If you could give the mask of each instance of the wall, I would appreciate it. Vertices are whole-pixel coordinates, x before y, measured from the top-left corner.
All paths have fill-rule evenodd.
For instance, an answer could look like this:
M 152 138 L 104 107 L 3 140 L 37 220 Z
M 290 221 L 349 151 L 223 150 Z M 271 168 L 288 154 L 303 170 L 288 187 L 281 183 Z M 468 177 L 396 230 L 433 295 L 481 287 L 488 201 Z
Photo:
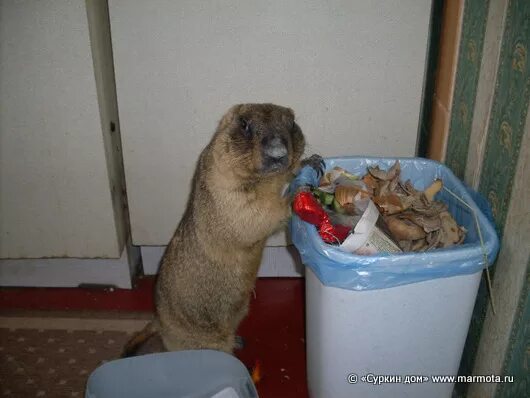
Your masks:
M 318 152 L 325 156 L 362 154 L 375 155 L 410 156 L 415 154 L 429 26 L 430 2 L 422 0 L 389 1 L 303 1 L 299 0 L 243 1 L 174 1 L 110 0 L 109 4 L 125 168 L 134 243 L 140 245 L 166 245 L 184 209 L 194 165 L 199 153 L 210 138 L 223 112 L 235 102 L 274 102 L 292 107 L 309 143 L 307 153 Z M 272 244 L 285 244 L 285 240 L 279 239 Z
M 109 187 L 90 46 L 85 3 L 81 1 L 54 0 L 45 2 L 18 2 L 4 1 L 0 3 L 0 112 L 0 258 L 69 257 L 120 257 L 122 248 L 118 241 Z
M 487 198 L 492 208 L 495 224 L 501 240 L 501 249 L 497 260 L 490 270 L 493 277 L 493 299 L 497 313 L 493 313 L 485 282 L 480 288 L 460 369 L 461 375 L 514 375 L 514 384 L 478 383 L 456 386 L 455 396 L 480 397 L 518 397 L 529 396 L 530 376 L 528 372 L 530 319 L 528 306 L 530 251 L 528 240 L 530 233 L 530 205 L 528 201 L 530 173 L 530 63 L 527 56 L 530 46 L 530 2 L 523 0 L 508 0 L 485 2 L 474 0 L 466 0 L 465 6 L 459 57 L 446 157 L 445 161 L 455 173 Z

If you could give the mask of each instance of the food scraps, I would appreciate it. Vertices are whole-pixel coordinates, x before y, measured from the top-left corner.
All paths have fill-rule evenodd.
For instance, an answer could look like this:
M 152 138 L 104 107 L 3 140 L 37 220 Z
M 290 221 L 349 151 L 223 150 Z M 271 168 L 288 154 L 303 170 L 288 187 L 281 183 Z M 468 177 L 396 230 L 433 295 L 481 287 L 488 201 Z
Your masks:
M 398 253 L 402 251 L 398 245 L 392 239 L 385 226 L 379 211 L 371 200 L 369 201 L 366 209 L 358 222 L 354 228 L 353 233 L 346 237 L 346 239 L 341 243 L 340 247 L 348 251 L 363 255 L 367 255 L 379 253 Z
M 310 192 L 304 192 L 302 197 L 296 197 L 293 206 L 294 211 L 304 220 L 316 225 L 322 238 L 326 243 L 339 244 L 343 249 L 360 254 L 411 252 L 420 252 L 460 244 L 465 240 L 466 229 L 458 225 L 450 213 L 446 204 L 435 199 L 436 195 L 443 187 L 443 180 L 437 179 L 423 191 L 415 189 L 410 180 L 404 182 L 400 180 L 401 168 L 398 160 L 389 170 L 383 170 L 376 166 L 368 167 L 365 175 L 360 178 L 337 166 L 322 176 L 318 187 L 312 187 Z

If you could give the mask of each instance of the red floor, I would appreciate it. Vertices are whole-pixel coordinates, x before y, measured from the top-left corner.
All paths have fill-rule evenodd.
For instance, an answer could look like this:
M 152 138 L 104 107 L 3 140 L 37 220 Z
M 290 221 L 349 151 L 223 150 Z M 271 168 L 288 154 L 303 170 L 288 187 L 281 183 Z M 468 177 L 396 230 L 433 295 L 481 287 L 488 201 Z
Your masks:
M 304 286 L 302 278 L 267 278 L 258 280 L 256 286 L 256 297 L 251 300 L 249 315 L 241 324 L 239 333 L 245 340 L 245 348 L 237 356 L 249 367 L 253 367 L 258 360 L 261 365 L 261 379 L 257 386 L 261 398 L 304 398 L 308 396 L 306 382 L 304 326 Z M 39 288 L 0 288 L 0 311 L 5 309 L 76 310 L 108 310 L 152 312 L 154 307 L 152 290 L 154 278 L 143 278 L 138 280 L 137 287 L 132 290 L 117 289 L 112 291 L 91 289 Z

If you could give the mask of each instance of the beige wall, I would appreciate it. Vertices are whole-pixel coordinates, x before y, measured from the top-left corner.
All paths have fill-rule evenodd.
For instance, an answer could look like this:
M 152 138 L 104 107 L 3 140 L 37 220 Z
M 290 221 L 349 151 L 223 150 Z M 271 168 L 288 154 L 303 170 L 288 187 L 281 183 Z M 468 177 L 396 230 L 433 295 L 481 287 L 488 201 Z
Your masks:
M 262 0 L 179 1 L 109 0 L 118 100 L 133 239 L 139 245 L 166 245 L 184 209 L 194 165 L 200 151 L 210 138 L 221 115 L 232 104 L 242 102 L 273 102 L 292 107 L 309 142 L 308 153 L 317 152 L 325 156 L 366 154 L 373 155 L 412 156 L 415 152 L 428 34 L 430 0 L 375 1 Z
M 50 0 L 46 1 L 0 1 L 0 258 L 71 257 L 120 257 L 123 246 L 123 228 L 119 239 L 113 208 L 109 175 L 105 153 L 102 129 L 90 44 L 85 1 Z

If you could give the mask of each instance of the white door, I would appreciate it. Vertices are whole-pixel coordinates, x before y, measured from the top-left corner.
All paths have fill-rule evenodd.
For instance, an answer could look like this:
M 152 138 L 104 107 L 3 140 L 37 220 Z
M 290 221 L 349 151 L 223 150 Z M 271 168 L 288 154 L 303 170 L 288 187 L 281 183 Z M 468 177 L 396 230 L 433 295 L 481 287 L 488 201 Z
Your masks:
M 133 242 L 144 247 L 144 265 L 157 260 L 183 213 L 196 160 L 201 150 L 209 140 L 221 116 L 232 104 L 244 102 L 272 102 L 293 108 L 308 142 L 307 154 L 316 152 L 324 156 L 351 155 L 411 156 L 415 154 L 428 36 L 431 1 L 421 0 L 386 1 L 249 0 L 196 1 L 191 0 L 109 0 L 109 4 L 117 90 Z M 286 245 L 285 238 L 272 239 L 271 245 Z

